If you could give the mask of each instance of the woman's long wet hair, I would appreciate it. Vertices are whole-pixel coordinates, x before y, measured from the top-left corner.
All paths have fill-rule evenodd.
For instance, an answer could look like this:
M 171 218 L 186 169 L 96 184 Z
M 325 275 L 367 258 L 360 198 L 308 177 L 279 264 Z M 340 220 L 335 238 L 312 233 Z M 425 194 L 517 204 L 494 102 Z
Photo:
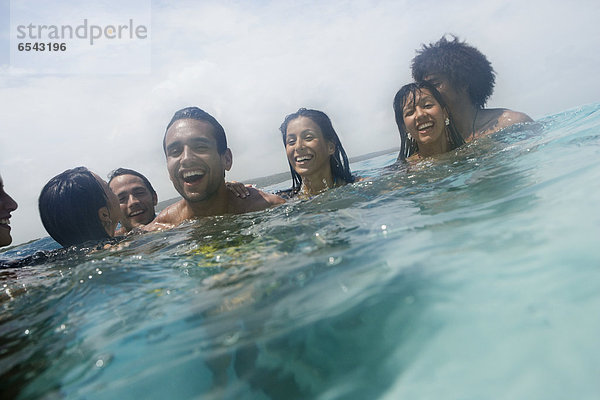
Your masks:
M 403 112 L 404 105 L 408 103 L 414 103 L 418 94 L 422 93 L 422 90 L 428 90 L 446 113 L 451 123 L 446 127 L 450 144 L 450 149 L 452 150 L 466 143 L 463 138 L 457 130 L 454 124 L 452 116 L 440 94 L 434 86 L 426 81 L 417 83 L 411 83 L 404 86 L 397 92 L 394 98 L 393 106 L 394 110 L 396 123 L 399 130 L 401 143 L 398 160 L 402 161 L 419 151 L 417 141 L 413 138 L 409 138 L 407 130 L 404 123 Z
M 347 183 L 353 183 L 355 179 L 350 170 L 348 158 L 339 138 L 332 125 L 332 122 L 326 114 L 320 111 L 311 109 L 301 108 L 296 112 L 288 115 L 284 120 L 280 128 L 284 145 L 286 148 L 287 132 L 287 126 L 293 120 L 300 117 L 306 117 L 311 119 L 320 129 L 325 139 L 331 142 L 335 145 L 335 150 L 334 154 L 330 156 L 330 164 L 333 177 L 335 181 L 341 180 Z M 302 178 L 293 168 L 288 159 L 292 178 L 292 194 L 298 193 L 302 185 Z
M 98 241 L 110 238 L 100 220 L 98 213 L 99 208 L 108 207 L 108 201 L 103 188 L 93 174 L 85 166 L 67 170 L 51 179 L 42 189 L 39 199 L 39 211 L 43 225 L 52 238 L 65 248 L 88 241 Z

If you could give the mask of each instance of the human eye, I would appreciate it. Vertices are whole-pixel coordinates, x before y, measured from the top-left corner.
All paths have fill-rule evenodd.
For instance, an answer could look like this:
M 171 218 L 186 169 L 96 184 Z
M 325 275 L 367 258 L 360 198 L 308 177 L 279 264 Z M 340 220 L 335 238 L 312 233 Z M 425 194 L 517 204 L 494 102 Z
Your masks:
M 169 147 L 167 150 L 167 156 L 171 157 L 175 157 L 181 154 L 181 148 L 177 146 L 178 147 L 174 146 L 173 147 Z
M 196 144 L 193 148 L 194 151 L 198 153 L 204 153 L 208 151 L 208 146 L 204 144 Z
M 125 204 L 127 201 L 127 197 L 124 195 L 119 195 L 118 198 L 119 203 L 121 204 Z
M 286 144 L 289 145 L 294 145 L 296 141 L 296 138 L 292 136 L 288 136 L 286 140 Z
M 412 109 L 408 109 L 404 110 L 404 117 L 408 117 L 412 115 L 413 115 L 414 111 L 414 109 L 410 108 Z

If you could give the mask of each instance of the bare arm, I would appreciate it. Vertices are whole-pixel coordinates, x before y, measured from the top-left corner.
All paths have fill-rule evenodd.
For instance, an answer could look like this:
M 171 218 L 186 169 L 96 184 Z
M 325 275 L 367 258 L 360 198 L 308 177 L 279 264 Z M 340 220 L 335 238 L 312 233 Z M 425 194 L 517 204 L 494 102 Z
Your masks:
M 185 200 L 181 200 L 171 205 L 159 213 L 154 220 L 142 228 L 145 231 L 155 231 L 159 230 L 170 229 L 180 224 L 184 220 L 181 216 L 182 208 L 184 204 Z

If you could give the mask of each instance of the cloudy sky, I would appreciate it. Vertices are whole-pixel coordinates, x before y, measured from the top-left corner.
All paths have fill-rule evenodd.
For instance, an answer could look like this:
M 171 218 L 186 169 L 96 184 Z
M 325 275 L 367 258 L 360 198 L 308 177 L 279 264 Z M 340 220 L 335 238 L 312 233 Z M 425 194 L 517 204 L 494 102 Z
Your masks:
M 395 91 L 410 80 L 409 64 L 417 48 L 440 38 L 444 33 L 454 33 L 487 54 L 497 73 L 496 91 L 488 105 L 524 111 L 536 119 L 578 106 L 600 101 L 600 1 L 529 0 L 451 1 L 432 0 L 330 1 L 99 1 L 84 6 L 74 1 L 40 3 L 0 0 L 0 171 L 7 190 L 20 204 L 12 219 L 14 245 L 46 235 L 37 213 L 37 198 L 42 186 L 52 177 L 68 168 L 83 165 L 104 177 L 115 167 L 131 167 L 147 175 L 163 200 L 177 196 L 168 178 L 161 143 L 166 124 L 177 109 L 193 104 L 214 115 L 225 128 L 235 161 L 227 179 L 244 180 L 288 170 L 278 128 L 285 116 L 303 106 L 324 110 L 331 118 L 350 157 L 399 145 L 391 104 Z M 72 40 L 62 57 L 16 53 L 14 22 L 24 18 L 39 24 L 78 24 L 85 18 L 100 23 L 138 21 L 148 24 L 148 37 L 123 48 L 100 38 L 93 48 Z

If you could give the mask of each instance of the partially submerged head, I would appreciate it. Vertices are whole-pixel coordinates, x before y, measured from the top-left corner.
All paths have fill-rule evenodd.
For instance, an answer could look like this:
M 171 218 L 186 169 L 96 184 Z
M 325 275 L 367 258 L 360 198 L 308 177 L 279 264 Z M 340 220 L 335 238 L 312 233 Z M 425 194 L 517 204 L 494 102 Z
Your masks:
M 333 181 L 341 183 L 350 183 L 355 181 L 351 173 L 347 156 L 338 136 L 333 127 L 330 119 L 325 113 L 315 110 L 302 108 L 286 117 L 280 128 L 281 133 L 291 171 L 294 191 L 298 191 L 302 185 L 302 180 L 314 175 L 322 176 L 329 173 Z
M 3 179 L 0 175 L 0 247 L 4 246 L 8 246 L 12 242 L 12 238 L 10 234 L 11 229 L 10 224 L 11 213 L 17 209 L 18 205 L 12 198 L 4 189 Z
M 65 171 L 51 179 L 42 189 L 39 199 L 39 209 L 42 222 L 45 228 L 52 238 L 64 247 L 75 245 L 88 241 L 98 241 L 114 236 L 114 231 L 121 217 L 121 213 L 117 199 L 106 183 L 101 178 L 84 167 L 79 167 Z
M 183 198 L 190 202 L 201 202 L 212 198 L 224 184 L 225 171 L 230 170 L 232 163 L 232 155 L 230 150 L 227 146 L 226 136 L 223 128 L 213 116 L 196 107 L 188 107 L 176 112 L 167 127 L 163 141 L 163 145 L 167 161 L 167 168 L 173 185 Z
M 108 185 L 118 199 L 123 217 L 121 222 L 124 228 L 128 231 L 138 226 L 150 223 L 156 217 L 155 210 L 158 199 L 156 192 L 147 178 L 137 171 L 125 168 L 118 168 L 109 174 L 109 180 Z
M 433 85 L 426 81 L 415 83 L 411 83 L 404 86 L 396 93 L 393 104 L 396 122 L 400 134 L 401 144 L 399 159 L 404 159 L 419 152 L 419 145 L 431 147 L 443 141 L 448 141 L 448 151 L 456 148 L 465 143 L 462 136 L 457 132 L 450 112 L 443 98 Z
M 444 36 L 439 41 L 422 47 L 412 61 L 412 75 L 416 82 L 427 80 L 434 84 L 443 96 L 450 107 L 457 93 L 464 91 L 473 105 L 477 107 L 483 107 L 493 92 L 495 81 L 495 73 L 489 61 L 480 51 L 464 42 L 459 41 L 457 37 L 453 37 L 449 40 Z

